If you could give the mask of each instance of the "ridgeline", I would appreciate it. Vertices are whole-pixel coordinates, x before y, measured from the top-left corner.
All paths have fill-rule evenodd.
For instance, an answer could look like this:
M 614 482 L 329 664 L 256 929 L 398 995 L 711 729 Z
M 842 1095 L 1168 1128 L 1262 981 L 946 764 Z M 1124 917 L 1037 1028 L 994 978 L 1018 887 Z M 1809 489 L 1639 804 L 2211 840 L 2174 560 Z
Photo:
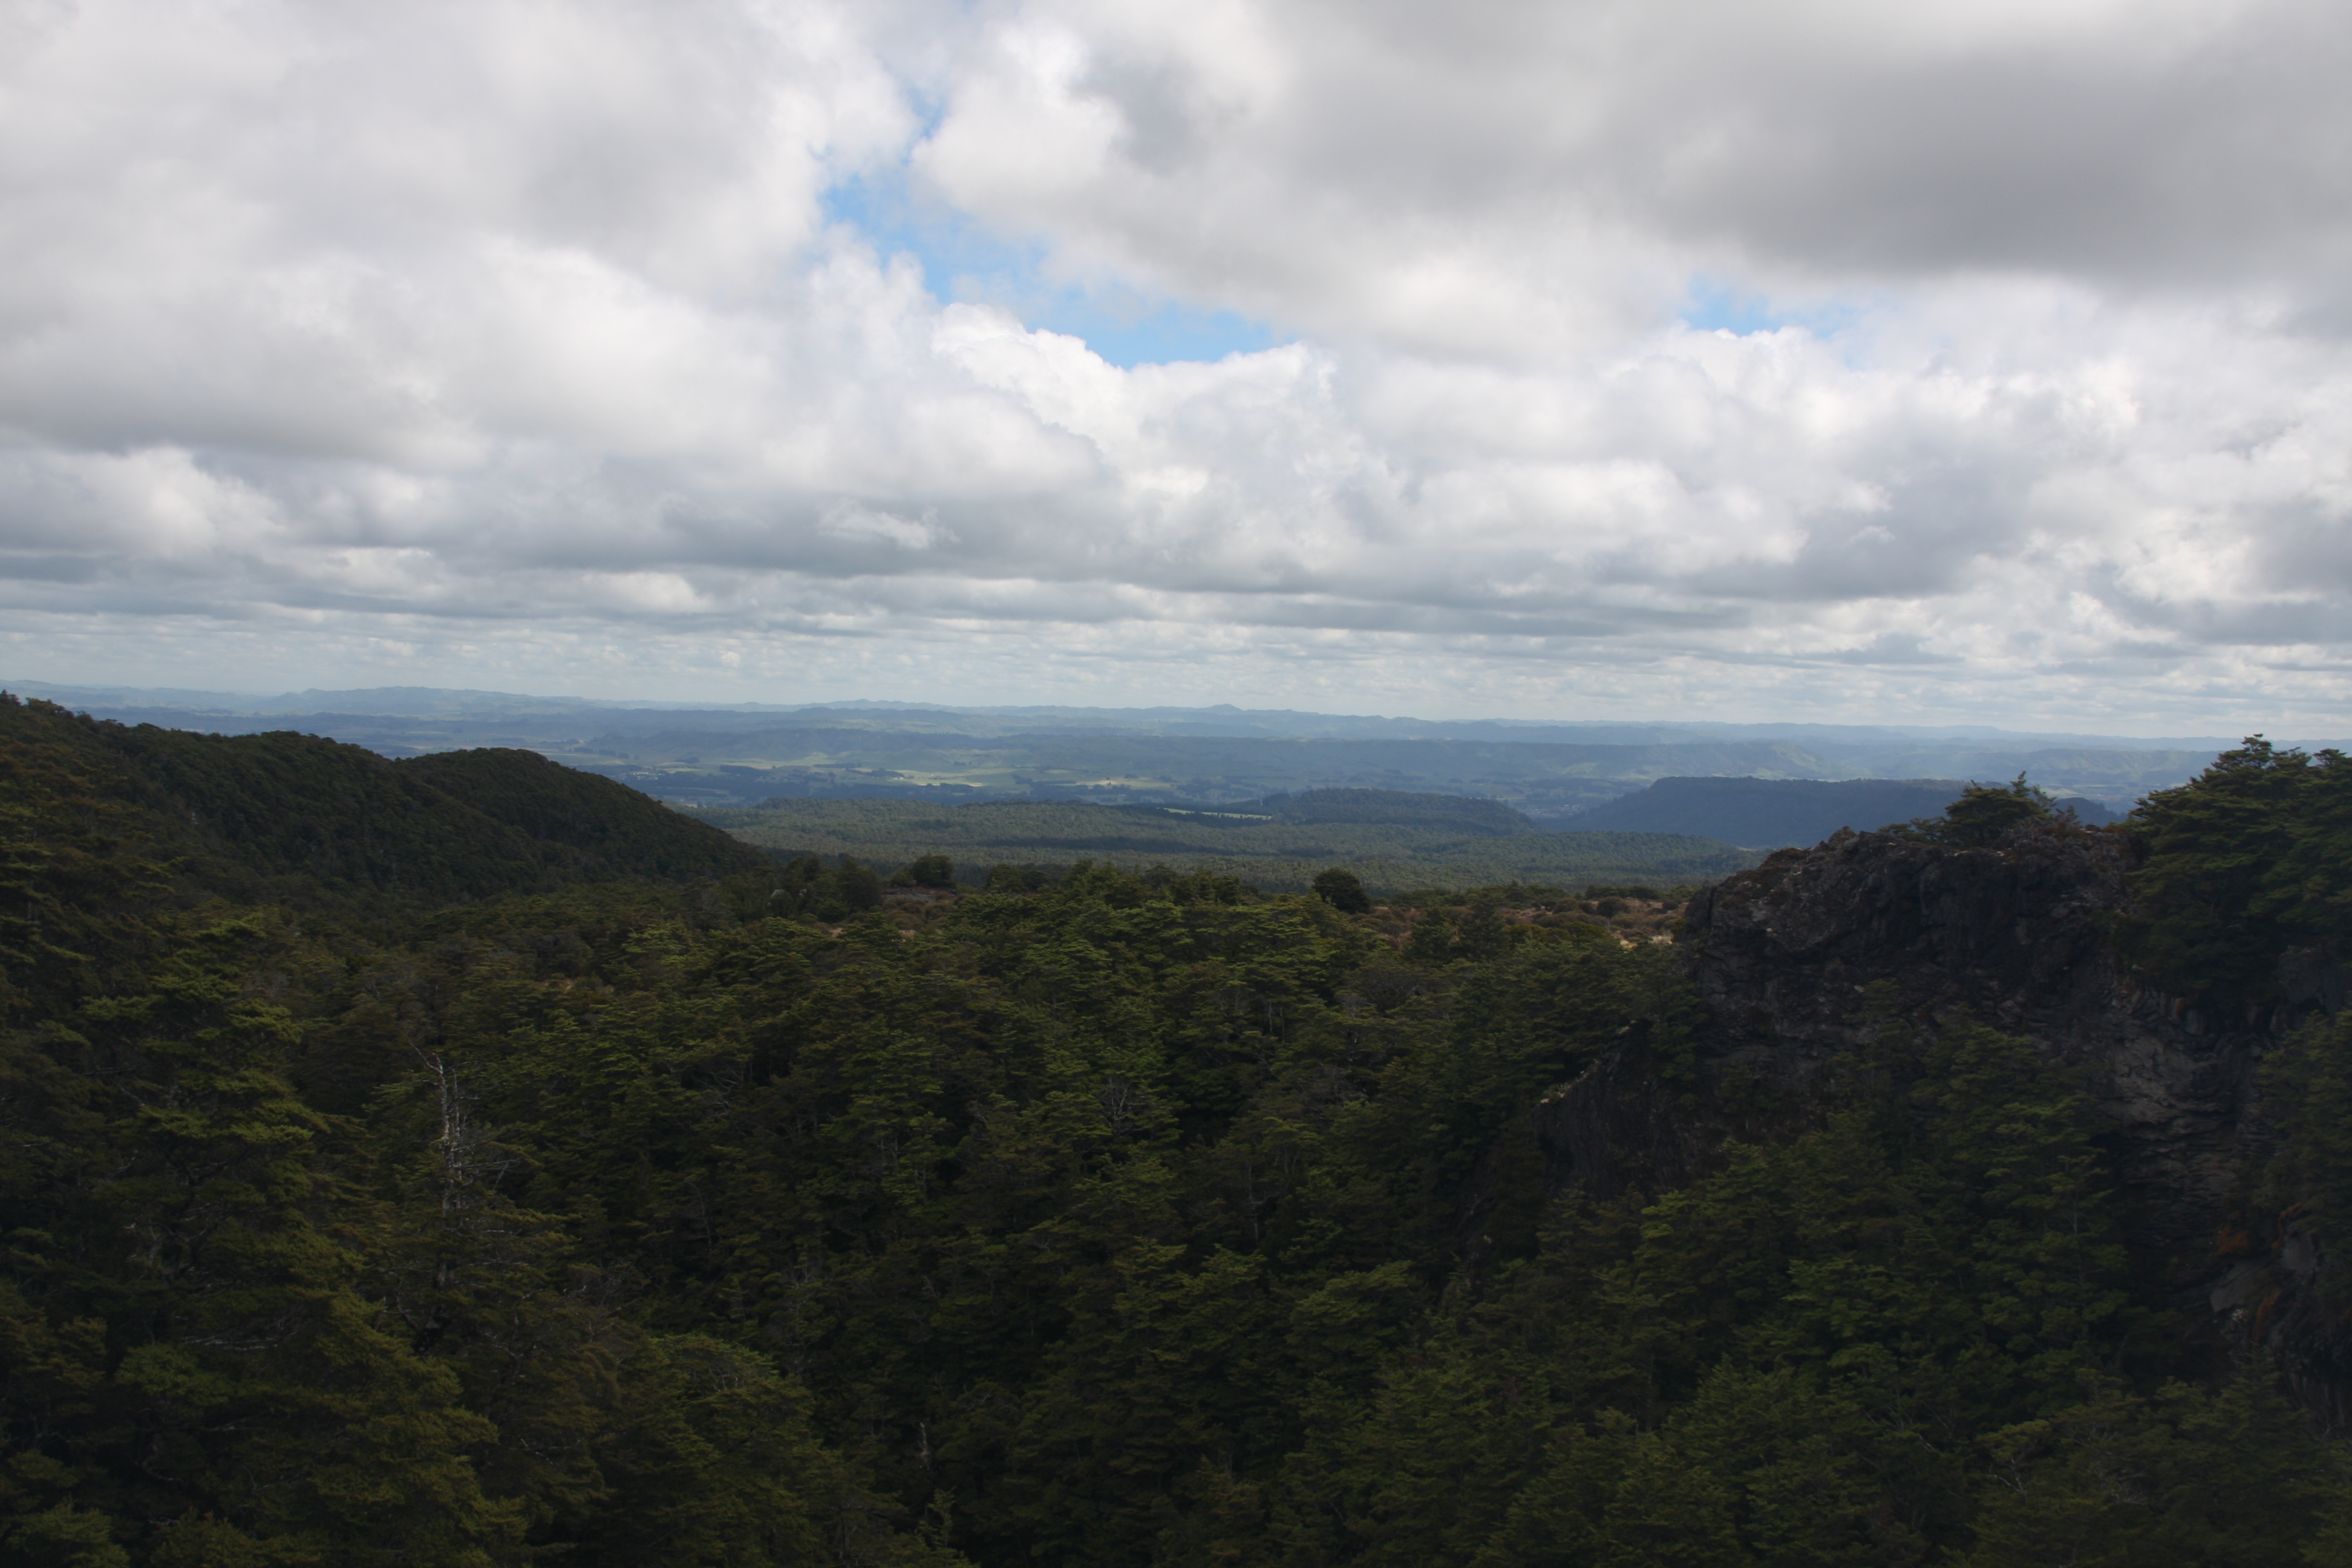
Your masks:
M 353 910 L 415 910 L 582 881 L 720 876 L 764 865 L 767 857 L 620 784 L 562 767 L 527 751 L 484 749 L 390 762 L 360 747 L 288 731 L 225 736 L 92 720 L 41 701 L 0 700 L 0 744 L 17 763 L 79 779 L 151 857 L 173 862 L 185 885 L 226 898 Z

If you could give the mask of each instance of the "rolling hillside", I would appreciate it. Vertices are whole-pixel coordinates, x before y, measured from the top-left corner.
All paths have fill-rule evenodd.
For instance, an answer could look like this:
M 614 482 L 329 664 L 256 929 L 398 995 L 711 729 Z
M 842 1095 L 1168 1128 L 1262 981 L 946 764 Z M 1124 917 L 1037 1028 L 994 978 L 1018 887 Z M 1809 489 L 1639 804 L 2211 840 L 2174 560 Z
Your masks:
M 12 769 L 47 768 L 79 777 L 121 814 L 107 828 L 145 845 L 145 852 L 172 859 L 190 889 L 243 900 L 369 907 L 446 904 L 580 881 L 720 875 L 765 864 L 760 853 L 618 783 L 564 768 L 527 751 L 474 751 L 393 763 L 356 746 L 287 731 L 224 736 L 99 721 L 0 694 L 0 747 Z

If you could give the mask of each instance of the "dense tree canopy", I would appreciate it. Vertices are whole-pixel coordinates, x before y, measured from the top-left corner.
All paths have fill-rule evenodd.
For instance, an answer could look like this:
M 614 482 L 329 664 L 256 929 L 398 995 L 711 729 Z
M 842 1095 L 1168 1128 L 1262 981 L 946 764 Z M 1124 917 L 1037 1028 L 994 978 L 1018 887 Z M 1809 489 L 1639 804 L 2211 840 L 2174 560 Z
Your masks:
M 1990 847 L 2020 825 L 2053 816 L 2056 807 L 2050 793 L 2032 784 L 2021 773 L 2007 785 L 1993 785 L 1971 783 L 1938 815 L 1899 826 L 1897 832 L 1932 843 L 1971 847 Z
M 2143 908 L 2125 933 L 2144 971 L 2171 990 L 2213 1001 L 2266 1000 L 2274 992 L 2279 957 L 2291 947 L 2352 942 L 2352 760 L 2335 751 L 2281 751 L 2258 735 L 2221 757 L 2192 784 L 2151 794 L 2128 822 L 2147 848 L 2136 882 Z
M 2352 1539 L 2334 1457 L 2259 1369 L 2189 1357 L 2124 1248 L 2117 1196 L 2080 1088 L 2021 1043 L 1970 1022 L 1882 1020 L 1810 1116 L 1772 1142 L 1730 1145 L 1695 1184 L 1605 1203 L 1550 1185 L 1530 1124 L 1541 1099 L 1609 1051 L 1674 1062 L 1694 1014 L 1669 949 L 1590 920 L 1525 921 L 1502 889 L 1399 919 L 1316 897 L 1259 899 L 1229 878 L 1080 867 L 1057 882 L 991 873 L 989 893 L 889 892 L 872 868 L 805 862 L 699 881 L 541 884 L 386 922 L 225 901 L 156 860 L 130 784 L 28 731 L 0 753 L 0 1556 L 32 1564 L 877 1563 L 1576 1565 L 2293 1562 Z M 2352 1179 L 2333 1133 L 2285 1174 L 2334 1211 Z M 2294 1070 L 2341 1099 L 2340 1029 Z

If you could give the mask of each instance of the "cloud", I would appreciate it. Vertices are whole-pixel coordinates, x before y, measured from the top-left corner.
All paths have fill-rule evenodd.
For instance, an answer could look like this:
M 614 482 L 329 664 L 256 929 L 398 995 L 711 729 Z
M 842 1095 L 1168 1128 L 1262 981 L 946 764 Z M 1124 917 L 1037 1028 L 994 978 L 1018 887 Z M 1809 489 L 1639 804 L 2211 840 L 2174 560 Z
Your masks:
M 167 5 L 94 0 L 0 11 L 0 584 L 24 677 L 310 684 L 444 679 L 677 695 L 1091 695 L 1464 710 L 2180 715 L 2341 709 L 2351 587 L 2352 345 L 2341 332 L 2352 128 L 2339 89 L 2352 23 L 2320 5 L 1336 5 L 1300 0 L 893 6 L 798 3 Z M 1122 363 L 1011 307 L 1094 297 L 1180 318 L 1271 322 L 1275 346 L 1204 360 Z M 989 235 L 1034 278 L 966 300 L 837 192 L 889 188 Z M 1749 331 L 1686 326 L 1696 299 Z
M 1741 271 L 1800 291 L 1971 269 L 2017 269 L 2133 285 L 2281 283 L 2336 296 L 2352 237 L 2352 129 L 2334 87 L 2352 63 L 2352 22 L 2315 1 L 1876 5 L 1853 0 L 1764 6 L 1718 0 L 1662 5 L 1614 1 L 1453 8 L 1327 0 L 1175 6 L 1038 0 L 1005 20 L 961 62 L 944 118 L 914 157 L 947 198 L 993 221 L 1051 236 L 1071 260 L 1150 275 L 1335 333 L 1368 332 L 1471 353 L 1552 352 L 1676 296 L 1695 264 Z

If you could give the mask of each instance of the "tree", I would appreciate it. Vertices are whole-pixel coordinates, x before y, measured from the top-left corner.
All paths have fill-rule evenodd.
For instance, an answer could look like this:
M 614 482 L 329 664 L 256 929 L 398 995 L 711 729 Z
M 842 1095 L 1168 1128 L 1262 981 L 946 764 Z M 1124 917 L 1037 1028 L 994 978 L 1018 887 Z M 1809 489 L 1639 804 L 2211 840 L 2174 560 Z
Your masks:
M 94 999 L 83 1006 L 75 1053 L 110 1078 L 115 1115 L 88 1132 L 105 1143 L 107 1168 L 9 1265 L 74 1321 L 100 1319 L 126 1351 L 102 1386 L 85 1389 L 90 1419 L 81 1432 L 51 1431 L 37 1442 L 118 1470 L 117 1510 L 163 1521 L 182 1516 L 214 1542 L 197 1561 L 433 1562 L 474 1568 L 509 1559 L 522 1530 L 520 1509 L 484 1494 L 470 1453 L 495 1435 L 490 1422 L 464 1407 L 456 1376 L 415 1354 L 406 1336 L 355 1289 L 362 1263 L 349 1239 L 321 1224 L 334 1204 L 324 1144 L 334 1128 L 299 1098 L 284 1069 L 299 1038 L 295 1019 L 254 984 L 254 971 L 288 959 L 261 919 L 199 927 L 160 963 L 144 994 Z
M 2028 784 L 2022 772 L 2007 785 L 1988 785 L 1971 781 L 1939 817 L 1922 818 L 1905 825 L 1899 831 L 1927 842 L 1966 847 L 1984 847 L 1997 843 L 2011 830 L 2026 822 L 2047 819 L 2053 815 L 2053 797 L 2044 790 Z
M 882 901 L 882 885 L 877 872 L 845 854 L 834 874 L 841 903 L 852 913 L 878 908 Z
M 1360 881 L 1353 873 L 1339 868 L 1331 868 L 1318 874 L 1313 880 L 1312 889 L 1316 895 L 1342 913 L 1358 914 L 1369 912 L 1373 905 Z
M 2342 1487 L 2309 1419 L 2272 1389 L 2270 1368 L 2257 1364 L 2214 1391 L 2170 1382 L 2147 1398 L 2094 1384 L 2092 1397 L 2049 1416 L 1990 1434 L 1982 1440 L 1992 1464 L 1979 1498 L 1976 1550 L 1964 1559 L 1965 1568 L 2035 1568 L 2063 1563 L 2157 1568 L 2186 1563 L 2233 1568 L 2294 1562 L 2320 1522 L 2320 1504 Z
M 2136 905 L 2117 931 L 2126 953 L 2145 976 L 2177 994 L 2210 1000 L 2264 1001 L 2276 993 L 2279 958 L 2297 945 L 2342 940 L 2352 925 L 2352 761 L 2335 752 L 2281 751 L 2256 735 L 2221 757 L 2190 784 L 2147 795 L 2126 823 L 2144 853 L 2131 881 Z
M 1421 910 L 1412 924 L 1404 951 L 1405 957 L 1415 963 L 1436 967 L 1446 965 L 1454 955 L 1454 926 L 1447 911 L 1441 908 L 1428 908 Z
M 929 889 L 952 889 L 955 884 L 953 863 L 948 856 L 935 853 L 919 857 L 907 867 L 903 874 L 906 879 L 914 886 Z

